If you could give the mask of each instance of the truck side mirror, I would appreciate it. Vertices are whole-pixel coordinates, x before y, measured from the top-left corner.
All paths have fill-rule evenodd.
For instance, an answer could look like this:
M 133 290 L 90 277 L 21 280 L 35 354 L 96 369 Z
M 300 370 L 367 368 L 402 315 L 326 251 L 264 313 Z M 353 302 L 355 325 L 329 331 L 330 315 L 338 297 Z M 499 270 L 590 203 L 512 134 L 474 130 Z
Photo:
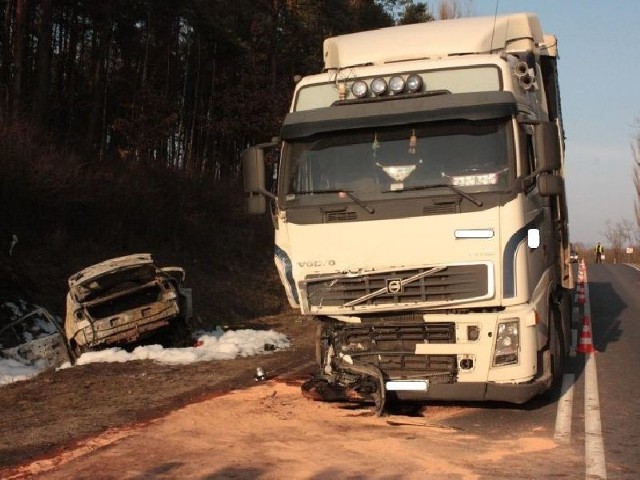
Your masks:
M 264 150 L 255 146 L 247 149 L 242 152 L 241 157 L 243 172 L 245 199 L 245 212 L 248 214 L 257 215 L 266 213 L 265 182 L 265 173 Z
M 542 174 L 538 176 L 537 183 L 538 189 L 541 196 L 555 196 L 563 194 L 564 190 L 564 184 L 563 179 L 561 176 L 553 174 Z
M 549 172 L 561 169 L 561 155 L 559 133 L 556 124 L 551 122 L 542 122 L 534 126 L 535 146 L 537 161 L 536 170 L 539 172 Z

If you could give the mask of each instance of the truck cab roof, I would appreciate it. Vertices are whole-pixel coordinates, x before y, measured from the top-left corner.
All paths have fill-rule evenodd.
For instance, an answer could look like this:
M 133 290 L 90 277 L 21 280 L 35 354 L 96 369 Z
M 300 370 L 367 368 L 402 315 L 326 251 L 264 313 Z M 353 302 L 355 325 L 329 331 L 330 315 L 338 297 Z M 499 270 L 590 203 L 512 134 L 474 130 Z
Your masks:
M 486 54 L 502 52 L 509 53 L 533 51 L 543 55 L 556 56 L 555 37 L 543 34 L 538 17 L 530 13 L 520 13 L 491 17 L 471 17 L 398 26 L 363 32 L 342 35 L 326 39 L 323 45 L 324 71 L 367 65 L 375 65 L 405 61 L 475 54 Z

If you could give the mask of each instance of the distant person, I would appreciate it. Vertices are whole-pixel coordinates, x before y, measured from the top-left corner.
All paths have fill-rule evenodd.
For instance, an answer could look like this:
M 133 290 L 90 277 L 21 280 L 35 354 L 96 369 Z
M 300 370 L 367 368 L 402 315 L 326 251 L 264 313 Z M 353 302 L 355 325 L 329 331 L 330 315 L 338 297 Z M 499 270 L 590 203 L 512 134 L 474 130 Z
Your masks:
M 598 242 L 595 248 L 596 263 L 602 263 L 602 258 L 604 251 L 604 247 L 600 244 L 602 243 Z

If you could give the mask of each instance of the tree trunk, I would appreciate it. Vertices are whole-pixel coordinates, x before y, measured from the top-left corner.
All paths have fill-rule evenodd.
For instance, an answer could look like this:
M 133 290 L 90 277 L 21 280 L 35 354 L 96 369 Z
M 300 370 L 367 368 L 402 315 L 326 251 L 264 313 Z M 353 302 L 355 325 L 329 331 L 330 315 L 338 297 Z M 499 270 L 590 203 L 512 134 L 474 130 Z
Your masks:
M 26 24 L 26 18 L 27 0 L 16 0 L 15 17 L 14 57 L 13 97 L 12 113 L 15 119 L 21 113 L 22 103 L 22 86 L 24 71 L 25 30 Z
M 10 65 L 12 64 L 11 34 L 12 20 L 12 2 L 4 2 L 4 9 L 3 28 L 0 34 L 0 40 L 2 44 L 2 58 L 0 64 L 2 68 L 0 71 L 0 85 L 3 96 L 0 106 L 0 119 L 4 122 L 8 121 L 10 117 L 10 101 L 11 97 L 10 93 L 11 75 Z
M 38 123 L 42 123 L 46 116 L 46 112 L 49 96 L 49 91 L 51 83 L 51 73 L 50 69 L 51 63 L 51 52 L 52 30 L 51 17 L 52 19 L 52 0 L 41 0 L 40 5 L 40 20 L 38 38 L 38 55 L 37 76 L 38 80 L 33 105 L 33 114 L 35 119 Z
M 87 127 L 87 135 L 85 139 L 85 148 L 90 151 L 96 151 L 102 142 L 102 135 L 98 133 L 99 120 L 101 117 L 106 85 L 106 66 L 109 61 L 109 56 L 111 37 L 111 21 L 106 21 L 96 34 L 96 41 L 99 46 L 95 49 L 92 78 L 92 105 Z
M 60 100 L 61 108 L 61 121 L 59 122 L 64 131 L 66 143 L 70 143 L 75 142 L 78 138 L 76 130 L 75 114 L 76 106 L 76 93 L 78 86 L 76 53 L 78 46 L 78 19 L 77 6 L 73 4 L 68 13 L 68 32 L 63 36 L 64 40 L 63 56 L 64 60 L 64 64 L 61 68 L 60 83 L 60 90 L 64 93 Z

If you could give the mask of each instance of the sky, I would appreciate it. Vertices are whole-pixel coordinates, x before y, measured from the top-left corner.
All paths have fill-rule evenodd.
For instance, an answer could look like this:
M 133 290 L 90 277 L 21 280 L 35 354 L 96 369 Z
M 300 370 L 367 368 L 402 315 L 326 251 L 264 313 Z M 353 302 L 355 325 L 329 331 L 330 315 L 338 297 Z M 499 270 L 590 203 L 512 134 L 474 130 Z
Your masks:
M 200 332 L 196 337 L 196 347 L 176 348 L 164 348 L 159 345 L 153 345 L 138 347 L 131 352 L 117 348 L 85 353 L 77 360 L 76 365 L 83 365 L 100 362 L 124 362 L 136 360 L 153 360 L 160 363 L 176 365 L 183 365 L 202 361 L 219 360 L 230 360 L 235 358 L 269 354 L 273 351 L 285 349 L 291 345 L 286 336 L 273 330 L 266 331 L 248 330 L 234 330 L 224 331 L 219 329 L 212 332 Z M 43 364 L 36 362 L 33 366 L 11 359 L 0 359 L 0 386 L 6 384 L 31 378 L 43 372 L 44 368 Z M 73 368 L 68 362 L 58 368 Z M 264 349 L 267 344 L 273 348 Z
M 637 197 L 633 181 L 634 159 L 631 146 L 640 130 L 636 125 L 640 125 L 640 0 L 472 0 L 468 3 L 476 16 L 492 16 L 496 13 L 528 12 L 538 14 L 543 32 L 557 36 L 560 60 L 558 64 L 564 128 L 566 137 L 565 178 L 569 210 L 570 237 L 573 242 L 581 242 L 588 247 L 601 240 L 606 245 L 607 222 L 613 225 L 626 219 L 636 227 L 634 207 Z

